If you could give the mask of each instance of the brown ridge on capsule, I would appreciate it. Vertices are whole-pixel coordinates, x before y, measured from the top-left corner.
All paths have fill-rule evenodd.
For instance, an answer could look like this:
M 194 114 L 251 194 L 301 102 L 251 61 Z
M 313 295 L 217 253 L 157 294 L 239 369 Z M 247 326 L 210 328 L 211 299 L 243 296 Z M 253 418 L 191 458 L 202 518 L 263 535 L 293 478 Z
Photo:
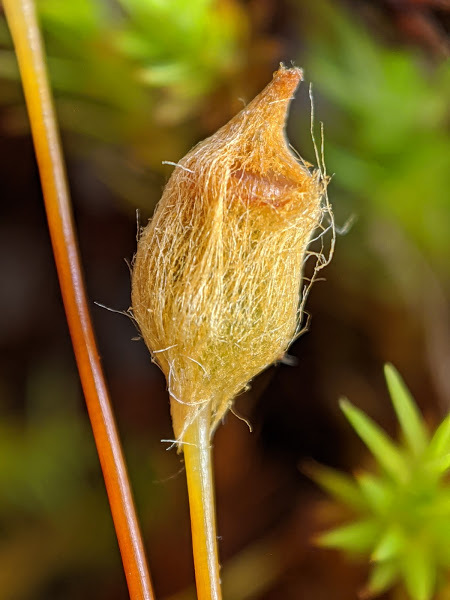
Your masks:
M 286 204 L 294 191 L 299 192 L 299 187 L 308 184 L 311 178 L 309 172 L 299 164 L 286 144 L 284 129 L 287 110 L 294 91 L 303 77 L 302 70 L 297 68 L 287 69 L 282 66 L 274 74 L 272 82 L 235 117 L 215 134 L 193 149 L 180 163 L 183 167 L 193 169 L 198 158 L 200 149 L 211 151 L 209 164 L 217 168 L 216 156 L 222 167 L 232 196 L 239 196 L 242 200 L 264 205 L 280 206 Z M 194 178 L 198 187 L 202 186 L 202 178 Z
M 133 312 L 152 355 L 165 373 L 169 390 L 175 437 L 181 442 L 186 428 L 201 411 L 208 410 L 212 432 L 231 404 L 234 398 L 259 371 L 282 357 L 297 331 L 299 320 L 301 274 L 307 245 L 322 216 L 321 201 L 325 186 L 318 171 L 311 172 L 296 160 L 286 143 L 284 128 L 289 103 L 302 75 L 301 69 L 281 67 L 265 89 L 237 115 L 213 135 L 194 147 L 176 166 L 167 184 L 153 218 L 140 237 L 134 265 L 132 298 Z
M 270 205 L 275 208 L 283 206 L 290 200 L 297 190 L 297 186 L 296 182 L 283 175 L 270 171 L 263 175 L 240 169 L 231 173 L 229 182 L 227 192 L 248 203 L 256 205 Z

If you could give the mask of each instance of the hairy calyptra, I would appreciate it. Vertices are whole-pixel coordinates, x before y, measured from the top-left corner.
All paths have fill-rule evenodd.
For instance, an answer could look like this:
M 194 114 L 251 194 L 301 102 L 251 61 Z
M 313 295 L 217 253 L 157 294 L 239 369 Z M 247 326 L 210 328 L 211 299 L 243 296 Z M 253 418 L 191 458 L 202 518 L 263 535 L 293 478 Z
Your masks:
M 213 135 L 196 146 L 179 162 L 167 184 L 154 216 L 140 236 L 133 269 L 132 296 L 133 313 L 153 357 L 165 374 L 170 395 L 174 433 L 178 442 L 182 442 L 185 431 L 203 410 L 208 414 L 210 435 L 233 402 L 234 398 L 258 372 L 282 357 L 298 330 L 300 318 L 300 296 L 302 269 L 309 241 L 323 214 L 322 201 L 326 185 L 318 171 L 311 171 L 294 157 L 286 143 L 284 128 L 289 103 L 302 75 L 301 69 L 281 67 L 265 89 L 233 119 Z

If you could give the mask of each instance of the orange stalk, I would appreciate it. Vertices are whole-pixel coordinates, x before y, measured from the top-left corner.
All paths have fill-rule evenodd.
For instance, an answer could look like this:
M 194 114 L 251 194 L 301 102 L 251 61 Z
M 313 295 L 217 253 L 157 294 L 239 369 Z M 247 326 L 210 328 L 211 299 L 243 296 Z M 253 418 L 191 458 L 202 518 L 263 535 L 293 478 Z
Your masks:
M 106 385 L 100 363 L 87 303 L 61 147 L 47 74 L 43 47 L 33 0 L 4 0 L 3 5 L 14 43 L 23 85 L 40 175 L 52 244 L 67 318 L 81 380 L 105 482 L 131 600 L 152 600 L 154 597 L 129 481 Z

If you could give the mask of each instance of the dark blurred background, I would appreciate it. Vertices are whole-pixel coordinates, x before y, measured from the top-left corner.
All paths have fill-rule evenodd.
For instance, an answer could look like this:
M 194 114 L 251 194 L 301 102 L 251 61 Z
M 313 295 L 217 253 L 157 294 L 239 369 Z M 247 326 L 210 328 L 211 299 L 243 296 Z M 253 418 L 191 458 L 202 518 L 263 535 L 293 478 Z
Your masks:
M 450 9 L 449 0 L 308 1 L 296 0 L 37 0 L 63 141 L 93 319 L 131 475 L 158 599 L 193 599 L 189 520 L 182 459 L 159 440 L 172 437 L 165 383 L 129 319 L 94 305 L 94 300 L 120 311 L 130 305 L 130 274 L 124 259 L 131 260 L 136 246 L 136 208 L 142 224 L 150 217 L 172 168 L 161 161 L 177 161 L 196 143 L 227 121 L 269 81 L 280 60 L 304 67 L 306 79 L 292 104 L 288 128 L 289 140 L 307 161 L 315 162 L 310 133 L 309 81 L 313 82 L 316 118 L 324 122 L 327 169 L 334 175 L 328 190 L 339 228 L 334 260 L 312 291 L 306 308 L 312 317 L 309 330 L 290 349 L 297 364 L 273 366 L 254 381 L 251 390 L 237 399 L 236 411 L 252 424 L 253 432 L 231 413 L 215 437 L 218 524 L 226 600 L 353 600 L 365 580 L 367 565 L 350 563 L 333 551 L 316 549 L 310 541 L 335 515 L 319 490 L 301 472 L 308 459 L 352 471 L 370 459 L 338 409 L 338 398 L 344 394 L 395 435 L 395 420 L 382 376 L 382 365 L 389 360 L 400 370 L 431 427 L 449 411 L 449 308 L 450 158 L 448 134 L 450 81 L 448 32 Z M 101 475 L 79 383 L 53 263 L 38 176 L 16 63 L 6 23 L 0 14 L 0 591 L 1 600 L 124 600 L 127 593 Z M 384 597 L 403 599 L 401 590 Z M 450 599 L 450 586 L 438 598 Z

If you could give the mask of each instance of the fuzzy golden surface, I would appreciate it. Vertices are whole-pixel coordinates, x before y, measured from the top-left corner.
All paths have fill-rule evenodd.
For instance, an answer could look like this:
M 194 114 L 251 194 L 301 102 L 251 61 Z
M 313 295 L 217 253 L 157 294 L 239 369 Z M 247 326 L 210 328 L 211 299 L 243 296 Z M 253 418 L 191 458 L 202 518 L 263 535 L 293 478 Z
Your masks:
M 132 297 L 133 314 L 154 360 L 159 364 L 167 379 L 175 437 L 181 444 L 185 430 L 201 411 L 209 411 L 211 434 L 232 403 L 234 398 L 258 372 L 281 358 L 299 329 L 302 269 L 311 235 L 321 221 L 325 184 L 319 171 L 311 171 L 294 157 L 286 143 L 284 128 L 289 102 L 302 77 L 301 69 L 281 67 L 265 89 L 224 127 L 192 149 L 176 166 L 151 221 L 141 234 L 133 268 Z

